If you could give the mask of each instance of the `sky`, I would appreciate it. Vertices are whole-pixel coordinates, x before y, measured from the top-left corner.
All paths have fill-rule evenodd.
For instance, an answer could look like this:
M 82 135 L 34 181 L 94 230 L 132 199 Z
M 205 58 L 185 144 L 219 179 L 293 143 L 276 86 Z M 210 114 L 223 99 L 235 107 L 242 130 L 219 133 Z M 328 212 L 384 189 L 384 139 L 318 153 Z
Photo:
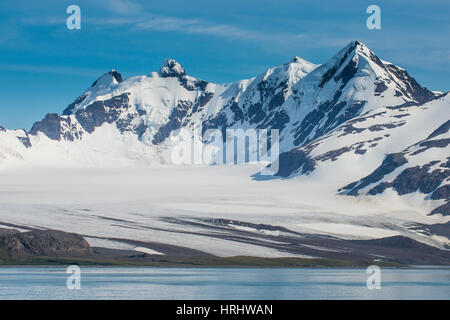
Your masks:
M 312 1 L 286 0 L 190 0 L 139 1 L 135 0 L 109 0 L 83 1 L 48 0 L 32 1 L 16 0 L 0 2 L 0 125 L 10 129 L 30 129 L 34 122 L 43 118 L 46 113 L 59 113 L 104 73 L 115 68 L 125 77 L 148 74 L 159 69 L 164 58 L 174 58 L 181 63 L 189 75 L 213 82 L 224 83 L 252 77 L 271 67 L 284 63 L 297 56 L 317 64 L 324 63 L 351 40 L 360 40 L 381 58 L 404 68 L 422 85 L 432 90 L 450 91 L 450 24 L 449 20 L 450 0 L 415 1 L 316 0 Z M 365 24 L 369 14 L 365 10 L 374 3 L 381 8 L 381 30 L 369 30 Z M 69 30 L 66 25 L 68 5 L 78 5 L 81 10 L 81 30 Z

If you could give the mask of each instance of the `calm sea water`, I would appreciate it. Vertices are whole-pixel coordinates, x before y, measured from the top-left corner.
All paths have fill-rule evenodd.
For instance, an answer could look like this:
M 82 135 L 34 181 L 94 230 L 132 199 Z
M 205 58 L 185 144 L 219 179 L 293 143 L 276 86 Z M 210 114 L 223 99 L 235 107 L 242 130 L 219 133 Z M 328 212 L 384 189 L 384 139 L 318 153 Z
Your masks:
M 6 267 L 0 269 L 0 299 L 289 299 L 450 299 L 450 269 L 436 268 L 404 269 L 381 269 L 381 289 L 369 290 L 366 286 L 367 275 L 365 269 L 238 269 L 216 268 L 197 269 L 179 268 L 81 268 L 81 290 L 69 290 L 66 286 L 68 275 L 65 268 L 44 268 Z

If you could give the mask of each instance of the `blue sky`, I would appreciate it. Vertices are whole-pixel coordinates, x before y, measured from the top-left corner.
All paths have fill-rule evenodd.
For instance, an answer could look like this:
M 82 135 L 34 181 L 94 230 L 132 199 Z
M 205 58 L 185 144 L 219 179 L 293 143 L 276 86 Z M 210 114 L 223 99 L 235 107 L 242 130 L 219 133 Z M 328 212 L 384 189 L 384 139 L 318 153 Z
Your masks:
M 450 91 L 450 25 L 449 20 L 450 0 L 418 1 L 366 1 L 362 0 L 324 1 L 258 0 L 196 1 L 166 0 L 162 1 L 114 0 L 80 1 L 51 0 L 31 1 L 16 0 L 0 3 L 0 124 L 8 128 L 30 128 L 33 122 L 50 112 L 60 112 L 107 70 L 115 68 L 125 77 L 146 74 L 158 70 L 164 57 L 176 58 L 192 76 L 215 82 L 229 82 L 254 76 L 268 68 L 286 62 L 296 55 L 315 63 L 323 63 L 350 41 L 356 39 L 365 43 L 381 58 L 402 66 L 423 85 L 433 90 Z M 366 9 L 371 3 L 381 7 L 382 30 L 367 30 L 366 25 Z M 81 7 L 81 30 L 67 30 L 66 25 L 66 9 L 71 3 Z

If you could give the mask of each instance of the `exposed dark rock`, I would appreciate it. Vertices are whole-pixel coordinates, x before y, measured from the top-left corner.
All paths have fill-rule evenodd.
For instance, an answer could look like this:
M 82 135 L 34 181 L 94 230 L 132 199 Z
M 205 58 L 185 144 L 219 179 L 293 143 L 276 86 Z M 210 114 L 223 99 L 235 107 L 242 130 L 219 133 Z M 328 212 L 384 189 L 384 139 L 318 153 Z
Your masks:
M 306 174 L 314 170 L 316 163 L 316 161 L 310 157 L 308 153 L 301 149 L 295 149 L 288 152 L 281 153 L 278 160 L 279 162 L 279 167 L 278 171 L 275 175 L 277 176 L 286 177 L 290 176 L 293 172 L 299 169 L 302 174 Z
M 450 170 L 450 157 L 447 157 L 447 161 L 446 163 L 442 163 L 440 166 L 440 167 L 445 168 L 449 168 Z
M 153 144 L 158 144 L 162 143 L 165 139 L 169 137 L 171 132 L 175 130 L 180 129 L 184 118 L 188 113 L 188 112 L 192 107 L 192 102 L 187 100 L 179 100 L 177 105 L 172 111 L 169 117 L 169 121 L 161 127 L 155 135 L 153 139 Z
M 380 183 L 368 191 L 369 196 L 370 195 L 374 195 L 379 194 L 383 192 L 388 188 L 392 187 L 392 183 L 385 182 L 381 182 L 383 183 Z
M 332 79 L 336 72 L 342 65 L 353 51 L 359 43 L 356 41 L 351 44 L 338 63 L 327 70 L 322 77 L 321 82 L 320 80 L 319 87 L 323 88 L 322 87 L 331 79 Z
M 0 247 L 6 247 L 10 258 L 15 259 L 21 259 L 33 257 L 84 257 L 92 255 L 93 252 L 86 240 L 79 235 L 55 230 L 37 230 L 28 232 L 8 234 L 4 236 L 0 237 Z
M 214 94 L 213 92 L 202 92 L 202 93 L 195 104 L 192 110 L 193 113 L 195 113 L 203 110 L 204 106 L 213 98 Z
M 390 123 L 380 124 L 374 125 L 368 128 L 368 130 L 373 132 L 376 131 L 381 131 L 387 129 L 391 129 L 405 125 L 406 123 L 405 121 L 401 121 L 399 122 L 394 123 Z
M 288 122 L 289 124 L 289 117 L 285 111 L 283 110 L 279 110 L 275 112 L 271 118 L 266 118 L 266 120 L 261 124 L 257 127 L 259 128 L 271 130 L 272 129 L 278 129 L 281 134 L 282 131 L 285 127 Z
M 294 145 L 301 145 L 313 140 L 318 137 L 321 136 L 335 128 L 346 121 L 355 117 L 360 113 L 366 102 L 367 101 L 358 101 L 348 102 L 338 101 L 342 93 L 341 91 L 337 91 L 334 96 L 333 100 L 324 102 L 306 116 L 296 130 L 294 134 Z M 352 126 L 347 128 L 350 129 L 358 130 Z M 339 117 L 338 114 L 342 114 Z
M 123 111 L 129 108 L 129 93 L 124 93 L 108 100 L 100 101 L 96 101 L 81 109 L 77 111 L 76 116 L 77 119 L 80 124 L 87 132 L 92 133 L 96 127 L 99 127 L 105 123 L 112 123 L 117 120 Z
M 0 228 L 0 237 L 4 237 L 20 233 L 21 232 L 15 229 L 10 229 Z
M 199 108 L 202 108 L 213 98 L 214 94 L 213 92 L 203 92 L 199 99 L 198 104 Z
M 186 75 L 185 70 L 176 60 L 172 59 L 165 59 L 161 68 L 158 74 L 162 77 L 180 77 Z
M 55 113 L 50 113 L 52 114 L 47 114 L 43 120 L 34 123 L 29 133 L 36 136 L 38 132 L 42 132 L 50 139 L 59 141 L 61 136 L 61 131 L 60 116 Z
M 62 114 L 65 115 L 71 115 L 76 107 L 80 105 L 80 103 L 84 101 L 86 99 L 87 95 L 86 93 L 76 98 L 76 100 L 69 105 L 63 112 Z M 95 81 L 91 86 L 91 88 L 97 85 L 98 81 L 102 78 L 106 76 L 110 76 L 111 78 L 116 80 L 120 84 L 123 80 L 122 75 L 118 72 L 115 70 L 111 70 Z
M 132 132 L 136 134 L 140 139 L 145 132 L 146 132 L 147 128 L 145 122 L 141 120 L 138 125 L 134 124 L 135 115 L 136 117 L 139 113 L 135 114 L 128 114 L 125 118 L 121 118 L 119 119 L 115 122 L 116 126 L 121 133 L 128 132 Z
M 87 97 L 87 94 L 84 94 L 80 96 L 63 111 L 63 115 L 68 115 L 72 114 L 73 110 Z
M 360 133 L 366 130 L 365 128 L 358 128 L 354 127 L 352 123 L 348 123 L 348 124 L 343 125 L 340 130 L 344 132 L 338 136 L 341 137 L 345 136 L 349 134 L 355 134 Z
M 180 83 L 186 90 L 193 91 L 197 90 L 204 91 L 205 91 L 208 84 L 208 82 L 201 80 L 197 80 L 190 78 L 189 78 L 183 74 L 180 74 L 178 77 Z
M 234 116 L 234 121 L 237 122 L 242 121 L 245 119 L 244 112 L 239 108 L 238 104 L 234 101 L 233 101 L 230 107 L 230 110 L 233 112 Z
M 0 132 L 6 132 L 6 129 L 4 127 L 0 126 Z
M 430 214 L 441 214 L 445 216 L 450 216 L 450 201 L 440 206 L 433 210 Z
M 248 116 L 249 122 L 253 124 L 256 123 L 260 123 L 266 117 L 266 113 L 263 111 L 261 103 L 257 103 L 250 105 L 248 108 Z
M 410 116 L 410 114 L 401 114 L 399 115 L 394 115 L 393 117 L 397 118 L 401 118 Z
M 227 127 L 228 119 L 226 112 L 222 111 L 216 115 L 212 117 L 209 118 L 202 123 L 202 134 L 204 134 L 207 130 L 212 129 L 217 129 L 221 130 L 223 138 L 225 142 L 226 136 L 226 131 Z
M 332 150 L 329 151 L 319 156 L 315 157 L 315 159 L 320 161 L 324 161 L 328 160 L 335 161 L 337 160 L 339 156 L 350 151 L 351 149 L 351 147 L 343 147 L 343 148 Z
M 282 91 L 280 91 L 271 98 L 267 105 L 268 105 L 268 111 L 272 111 L 277 108 L 281 106 L 285 101 L 285 99 L 284 95 Z
M 429 140 L 424 141 L 420 143 L 419 144 L 420 147 L 425 147 L 423 148 L 418 150 L 412 153 L 411 155 L 416 155 L 424 152 L 431 148 L 443 148 L 447 147 L 450 143 L 450 139 L 448 137 L 447 139 L 443 139 Z
M 31 142 L 28 136 L 28 135 L 25 137 L 17 137 L 17 138 L 26 148 L 30 148 L 31 146 Z
M 353 242 L 359 243 L 363 243 L 372 245 L 377 246 L 393 248 L 410 249 L 414 249 L 423 248 L 428 246 L 410 238 L 402 236 L 393 236 L 384 238 L 368 240 L 356 240 Z
M 355 77 L 356 72 L 358 71 L 358 67 L 357 60 L 356 61 L 354 57 L 353 59 L 350 60 L 350 61 L 338 75 L 334 77 L 335 82 L 338 82 L 340 79 L 342 82 L 340 88 L 343 89 L 351 79 Z
M 375 92 L 377 93 L 381 93 L 387 90 L 388 88 L 385 83 L 381 81 L 381 82 L 376 83 L 376 85 Z
M 258 230 L 279 231 L 291 233 L 292 231 L 284 227 L 265 224 L 256 224 L 252 223 L 225 219 L 220 218 L 216 219 L 206 219 L 204 220 L 205 222 L 220 226 L 236 226 L 252 228 Z
M 408 168 L 401 172 L 392 183 L 392 185 L 398 194 L 401 195 L 411 193 L 417 191 L 427 194 L 433 191 L 441 184 L 443 180 L 450 176 L 450 170 L 434 170 L 430 173 L 428 171 L 432 164 L 428 164 L 421 167 L 417 166 L 416 167 Z
M 110 70 L 108 73 L 102 76 L 103 78 L 106 75 L 108 75 L 112 77 L 114 79 L 119 83 L 123 81 L 122 76 L 120 73 L 115 70 Z M 90 86 L 93 87 L 97 84 L 100 79 L 98 79 Z
M 441 134 L 447 133 L 450 129 L 450 120 L 448 120 L 427 137 L 427 140 L 431 139 Z
M 392 172 L 399 167 L 407 163 L 407 159 L 405 157 L 402 153 L 396 153 L 387 155 L 382 164 L 374 171 L 369 175 L 365 177 L 359 181 L 354 182 L 340 189 L 340 191 L 348 190 L 347 194 L 350 195 L 357 196 L 359 191 L 364 188 L 373 183 L 380 181 L 386 175 Z
M 410 76 L 404 69 L 399 68 L 394 65 L 390 64 L 386 64 L 385 66 L 388 71 L 392 73 L 406 85 L 407 89 L 399 88 L 405 96 L 412 98 L 416 101 L 420 103 L 424 103 L 434 98 L 436 96 L 426 88 L 422 87 L 417 83 L 415 79 Z
M 431 196 L 431 199 L 435 200 L 442 199 L 450 200 L 450 185 L 443 185 L 434 191 Z

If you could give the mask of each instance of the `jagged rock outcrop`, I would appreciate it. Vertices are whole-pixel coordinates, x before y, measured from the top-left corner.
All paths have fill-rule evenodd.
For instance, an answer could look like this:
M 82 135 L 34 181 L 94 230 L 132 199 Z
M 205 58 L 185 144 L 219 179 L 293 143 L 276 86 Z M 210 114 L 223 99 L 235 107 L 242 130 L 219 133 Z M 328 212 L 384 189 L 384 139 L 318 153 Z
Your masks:
M 24 232 L 22 233 L 15 231 L 0 229 L 0 246 L 3 252 L 7 252 L 8 258 L 15 260 L 26 259 L 34 257 L 87 257 L 93 254 L 92 249 L 84 238 L 76 234 L 53 230 L 39 230 Z

